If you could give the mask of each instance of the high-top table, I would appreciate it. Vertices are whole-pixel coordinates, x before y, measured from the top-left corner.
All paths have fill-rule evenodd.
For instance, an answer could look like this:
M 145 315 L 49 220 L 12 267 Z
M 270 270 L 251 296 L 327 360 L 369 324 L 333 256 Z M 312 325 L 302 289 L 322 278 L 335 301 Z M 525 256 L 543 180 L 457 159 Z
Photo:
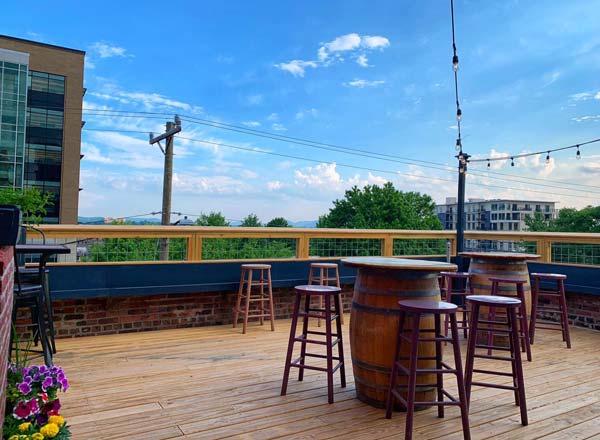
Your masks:
M 343 265 L 358 268 L 355 284 L 350 323 L 350 342 L 356 390 L 358 399 L 375 407 L 385 407 L 387 390 L 393 360 L 399 321 L 399 313 L 398 300 L 408 299 L 440 300 L 440 291 L 437 279 L 440 271 L 457 271 L 457 265 L 433 261 L 378 257 L 355 257 L 342 260 Z M 416 401 L 435 401 L 435 387 L 422 387 L 417 389 Z M 419 342 L 419 356 L 434 356 L 434 342 Z M 418 375 L 418 384 L 436 384 L 435 374 Z M 421 329 L 434 329 L 433 317 L 421 318 Z M 435 360 L 418 362 L 421 367 L 435 368 Z M 409 345 L 404 343 L 401 356 L 408 357 Z M 399 376 L 397 384 L 407 384 L 406 376 Z M 408 319 L 404 329 L 409 329 L 412 321 Z M 395 409 L 404 410 L 398 403 Z M 408 358 L 405 365 L 408 369 Z
M 489 295 L 491 291 L 491 286 L 490 277 L 503 277 L 519 279 L 525 281 L 524 287 L 526 303 L 527 313 L 530 314 L 531 308 L 531 289 L 527 265 L 527 261 L 539 259 L 541 255 L 525 253 L 497 252 L 461 252 L 461 256 L 470 258 L 469 272 L 473 275 L 471 280 L 475 294 Z M 501 292 L 516 296 L 516 289 L 514 285 L 504 285 L 500 287 Z

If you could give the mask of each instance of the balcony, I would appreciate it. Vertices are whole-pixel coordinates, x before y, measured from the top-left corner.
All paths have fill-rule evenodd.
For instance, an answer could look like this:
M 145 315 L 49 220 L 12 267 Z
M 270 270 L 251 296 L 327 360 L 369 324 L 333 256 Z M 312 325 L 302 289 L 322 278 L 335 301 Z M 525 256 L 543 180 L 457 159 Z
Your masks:
M 335 261 L 348 256 L 394 256 L 437 260 L 456 259 L 456 235 L 454 231 L 345 230 L 282 228 L 237 228 L 134 226 L 84 226 L 44 225 L 46 243 L 66 243 L 74 252 L 51 265 L 51 277 L 58 334 L 56 362 L 67 369 L 73 388 L 62 397 L 64 412 L 76 439 L 113 438 L 330 438 L 375 439 L 402 436 L 405 418 L 401 413 L 387 421 L 381 411 L 356 400 L 347 346 L 348 385 L 345 390 L 336 385 L 335 404 L 327 405 L 324 373 L 308 373 L 304 382 L 290 381 L 288 396 L 279 396 L 289 325 L 293 286 L 306 282 L 310 261 Z M 591 234 L 467 231 L 464 236 L 470 249 L 533 252 L 543 256 L 538 262 L 528 264 L 531 271 L 567 273 L 568 308 L 574 349 L 566 350 L 557 333 L 543 330 L 536 334 L 532 363 L 524 363 L 530 425 L 521 427 L 511 392 L 474 388 L 470 420 L 474 439 L 549 438 L 588 438 L 600 434 L 597 422 L 599 396 L 600 314 L 600 236 Z M 272 264 L 277 320 L 275 333 L 253 323 L 245 336 L 229 325 L 241 261 L 268 261 Z M 461 438 L 459 412 L 449 408 L 445 419 L 438 419 L 434 408 L 416 413 L 415 438 Z M 348 317 L 355 270 L 340 266 Z M 158 261 L 160 240 L 170 239 L 170 261 Z M 348 345 L 349 318 L 343 331 Z M 30 235 L 29 240 L 38 241 L 42 238 Z M 496 361 L 486 361 L 491 370 Z M 511 381 L 496 377 L 497 383 Z

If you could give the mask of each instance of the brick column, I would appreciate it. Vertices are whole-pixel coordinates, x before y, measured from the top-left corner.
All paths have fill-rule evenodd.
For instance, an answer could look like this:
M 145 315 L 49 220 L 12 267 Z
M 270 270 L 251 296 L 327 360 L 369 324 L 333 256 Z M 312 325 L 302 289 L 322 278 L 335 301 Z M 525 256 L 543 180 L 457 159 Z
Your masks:
M 12 247 L 0 247 L 0 426 L 3 426 L 5 411 L 5 391 L 8 356 L 8 351 L 10 340 L 11 322 L 11 318 L 13 302 L 13 279 L 14 263 Z

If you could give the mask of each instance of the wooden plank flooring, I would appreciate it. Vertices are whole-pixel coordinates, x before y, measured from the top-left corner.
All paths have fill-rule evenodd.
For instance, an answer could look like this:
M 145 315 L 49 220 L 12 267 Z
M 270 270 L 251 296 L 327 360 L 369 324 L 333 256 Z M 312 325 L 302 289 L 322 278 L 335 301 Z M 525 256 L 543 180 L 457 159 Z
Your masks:
M 341 389 L 336 374 L 335 403 L 328 406 L 324 373 L 308 372 L 303 383 L 292 379 L 285 397 L 279 396 L 290 321 L 276 321 L 276 332 L 270 332 L 267 327 L 251 326 L 246 336 L 228 326 L 185 329 L 59 340 L 56 363 L 64 367 L 71 382 L 71 389 L 62 395 L 63 414 L 71 426 L 74 440 L 111 439 L 212 439 L 227 438 L 250 439 L 384 439 L 403 438 L 405 416 L 397 412 L 391 420 L 384 419 L 384 411 L 364 404 L 355 398 L 346 325 L 346 351 L 348 359 L 348 387 Z M 557 332 L 539 330 L 533 350 L 534 362 L 524 364 L 530 425 L 525 428 L 520 425 L 519 413 L 510 391 L 474 388 L 470 418 L 472 437 L 476 439 L 600 439 L 600 332 L 572 329 L 573 349 L 566 349 Z M 416 413 L 414 439 L 462 439 L 458 408 L 447 408 L 445 419 L 437 419 L 437 410 L 433 408 Z M 489 381 L 506 384 L 510 379 L 490 376 Z M 495 361 L 483 361 L 478 366 L 494 367 Z M 448 376 L 448 384 L 455 382 Z M 450 354 L 447 346 L 446 359 Z

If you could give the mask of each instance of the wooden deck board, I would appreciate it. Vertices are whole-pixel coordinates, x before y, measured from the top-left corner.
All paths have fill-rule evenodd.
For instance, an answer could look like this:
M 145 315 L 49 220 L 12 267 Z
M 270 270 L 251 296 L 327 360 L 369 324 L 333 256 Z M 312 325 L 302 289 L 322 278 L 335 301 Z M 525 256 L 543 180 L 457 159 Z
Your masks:
M 208 439 L 231 438 L 258 440 L 275 439 L 366 439 L 403 438 L 405 417 L 402 413 L 395 413 L 392 420 L 385 419 L 383 410 L 373 408 L 356 400 L 350 362 L 347 368 L 348 387 L 341 389 L 336 375 L 335 404 L 327 405 L 325 374 L 308 371 L 303 382 L 297 382 L 293 370 L 287 396 L 279 396 L 290 321 L 276 321 L 277 332 L 270 332 L 267 327 L 251 326 L 246 336 L 228 326 L 185 329 L 103 336 L 58 341 L 57 364 L 65 368 L 71 381 L 71 389 L 61 396 L 64 415 L 70 424 L 74 439 Z M 524 362 L 525 378 L 530 426 L 520 426 L 518 409 L 514 404 L 512 393 L 503 390 L 474 388 L 470 416 L 471 430 L 473 439 L 575 439 L 600 438 L 600 332 L 572 329 L 573 349 L 567 350 L 555 331 L 538 331 L 533 349 L 534 362 Z M 416 412 L 414 438 L 429 439 L 462 439 L 459 411 L 448 407 L 445 419 L 438 419 L 435 409 Z M 509 383 L 510 379 L 499 377 L 487 377 L 488 382 Z M 494 361 L 481 361 L 478 366 L 498 366 Z M 453 380 L 448 376 L 448 389 L 453 391 Z M 347 358 L 350 352 L 345 325 Z M 450 358 L 447 346 L 446 359 Z

